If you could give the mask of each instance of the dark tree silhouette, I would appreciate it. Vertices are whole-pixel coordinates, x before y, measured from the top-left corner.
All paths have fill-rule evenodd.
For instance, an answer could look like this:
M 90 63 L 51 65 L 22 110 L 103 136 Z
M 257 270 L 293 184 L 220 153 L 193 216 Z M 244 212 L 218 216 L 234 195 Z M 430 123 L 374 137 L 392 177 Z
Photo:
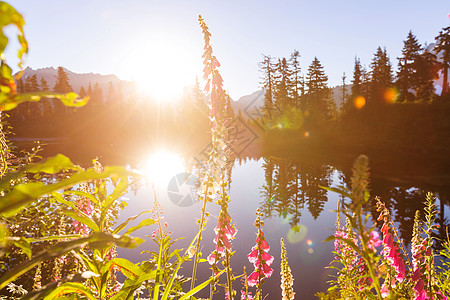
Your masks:
M 450 25 L 449 27 L 443 28 L 435 39 L 437 44 L 434 50 L 437 55 L 442 54 L 442 61 L 441 68 L 443 75 L 443 84 L 442 95 L 446 95 L 449 91 L 448 78 L 448 70 L 450 66 Z
M 404 41 L 404 45 L 402 51 L 402 55 L 399 59 L 398 67 L 397 78 L 396 84 L 399 91 L 400 91 L 399 102 L 408 101 L 414 101 L 416 96 L 410 91 L 416 89 L 417 69 L 417 64 L 416 66 L 417 59 L 420 55 L 422 48 L 417 39 L 415 35 L 410 30 L 407 37 L 408 38 Z

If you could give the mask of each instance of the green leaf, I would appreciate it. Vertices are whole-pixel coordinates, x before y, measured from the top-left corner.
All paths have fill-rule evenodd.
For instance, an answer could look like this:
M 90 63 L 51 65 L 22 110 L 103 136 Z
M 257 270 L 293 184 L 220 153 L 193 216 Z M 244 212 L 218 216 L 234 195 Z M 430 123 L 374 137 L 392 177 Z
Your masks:
M 55 289 L 44 298 L 44 300 L 46 300 L 59 299 L 61 295 L 74 293 L 77 295 L 83 295 L 89 299 L 92 300 L 97 300 L 91 292 L 89 288 L 80 283 L 68 282 L 66 282 Z
M 99 231 L 100 230 L 98 225 L 91 219 L 85 214 L 81 212 L 65 211 L 62 213 L 70 217 L 77 221 L 84 224 L 90 228 L 95 231 Z
M 136 247 L 144 240 L 136 238 L 132 238 L 128 236 L 123 236 L 111 235 L 101 232 L 97 232 L 86 237 L 68 241 L 63 241 L 53 245 L 33 257 L 29 260 L 25 261 L 21 264 L 16 266 L 9 270 L 0 277 L 0 290 L 4 288 L 8 283 L 13 281 L 33 268 L 42 262 L 55 257 L 59 257 L 66 254 L 66 253 L 79 248 L 88 246 L 91 248 L 102 248 L 114 242 L 118 246 L 132 248 Z
M 113 270 L 115 268 L 119 269 L 122 273 L 124 275 L 129 278 L 136 279 L 144 273 L 141 268 L 130 261 L 126 259 L 122 258 L 115 258 L 109 262 L 108 267 L 109 271 Z
M 120 181 L 119 182 L 116 186 L 114 190 L 107 198 L 102 209 L 102 215 L 107 211 L 114 202 L 117 199 L 124 194 L 127 190 L 129 185 L 128 178 L 126 177 L 121 177 Z
M 328 187 L 319 185 L 319 187 L 325 190 L 337 193 L 349 198 L 351 198 L 351 196 L 348 190 L 343 187 Z
M 211 277 L 206 281 L 197 286 L 181 297 L 177 300 L 184 300 L 194 295 L 201 290 L 210 284 L 213 280 L 217 279 L 220 275 L 226 271 L 226 269 L 225 269 L 221 271 L 216 275 L 217 276 Z
M 7 111 L 14 109 L 18 105 L 25 102 L 35 102 L 39 101 L 43 99 L 59 99 L 65 106 L 74 107 L 80 107 L 85 105 L 89 100 L 88 96 L 82 99 L 79 99 L 77 94 L 72 92 L 71 93 L 63 94 L 44 92 L 37 93 L 35 92 L 33 93 L 26 93 L 20 94 L 14 97 L 7 97 L 0 100 L 0 110 Z
M 13 189 L 9 194 L 0 199 L 0 214 L 7 217 L 16 214 L 25 205 L 41 196 L 55 192 L 59 190 L 68 188 L 78 183 L 89 180 L 106 178 L 113 175 L 124 175 L 135 176 L 139 174 L 128 171 L 123 167 L 106 167 L 103 172 L 100 173 L 93 169 L 92 168 L 85 171 L 74 174 L 68 178 L 52 184 L 45 185 L 41 182 L 35 183 L 36 182 L 17 185 Z
M 63 194 L 65 195 L 69 194 L 73 194 L 73 195 L 81 197 L 85 197 L 89 199 L 93 202 L 97 204 L 99 203 L 99 200 L 93 195 L 83 191 L 71 190 L 67 191 L 64 191 Z
M 142 220 L 139 224 L 135 226 L 128 229 L 125 233 L 125 234 L 129 234 L 143 227 L 152 225 L 156 223 L 156 220 L 148 218 L 143 220 Z
M 152 212 L 150 211 L 152 210 L 147 210 L 142 212 L 137 215 L 133 216 L 129 218 L 124 222 L 117 227 L 113 232 L 115 234 L 119 233 L 122 230 L 132 221 L 134 220 L 143 214 Z
M 37 173 L 41 172 L 49 174 L 55 174 L 65 170 L 71 170 L 80 171 L 84 170 L 79 166 L 75 166 L 70 160 L 69 158 L 61 154 L 57 154 L 56 156 L 47 158 L 47 159 L 39 163 L 30 164 L 25 170 L 32 173 Z
M 21 238 L 9 238 L 9 239 L 13 245 L 14 244 L 17 248 L 18 246 L 28 257 L 30 259 L 32 255 L 31 246 L 30 242 L 25 238 L 23 237 L 19 237 Z

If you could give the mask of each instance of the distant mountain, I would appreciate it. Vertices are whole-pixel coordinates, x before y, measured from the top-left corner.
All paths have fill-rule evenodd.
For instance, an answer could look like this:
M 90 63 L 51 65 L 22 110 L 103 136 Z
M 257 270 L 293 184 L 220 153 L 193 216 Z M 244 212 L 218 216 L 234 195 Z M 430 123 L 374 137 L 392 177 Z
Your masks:
M 81 74 L 73 72 L 63 67 L 64 71 L 67 73 L 69 80 L 74 92 L 79 93 L 81 86 L 82 86 L 87 90 L 90 82 L 92 87 L 93 88 L 97 81 L 103 92 L 103 96 L 105 96 L 108 89 L 110 81 L 116 90 L 120 89 L 124 92 L 127 92 L 131 87 L 131 82 L 122 80 L 115 75 L 104 75 L 92 73 L 85 73 Z M 56 82 L 57 74 L 57 69 L 53 67 L 41 68 L 35 70 L 27 66 L 22 76 L 22 80 L 32 76 L 36 74 L 39 83 L 42 77 L 46 80 L 51 90 L 52 90 Z

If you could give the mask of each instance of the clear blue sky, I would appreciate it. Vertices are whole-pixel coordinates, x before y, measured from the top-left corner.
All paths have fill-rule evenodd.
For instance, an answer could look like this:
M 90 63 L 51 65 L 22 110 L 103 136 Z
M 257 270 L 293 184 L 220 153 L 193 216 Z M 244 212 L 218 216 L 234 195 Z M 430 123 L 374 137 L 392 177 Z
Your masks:
M 75 72 L 86 73 L 116 74 L 123 79 L 135 79 L 140 76 L 133 74 L 133 68 L 141 64 L 152 70 L 154 65 L 165 65 L 171 74 L 179 73 L 177 65 L 194 81 L 196 75 L 201 76 L 202 35 L 197 20 L 198 14 L 202 14 L 210 28 L 215 53 L 222 65 L 221 71 L 225 87 L 234 99 L 258 89 L 260 74 L 257 65 L 263 53 L 276 57 L 288 57 L 295 48 L 301 53 L 301 65 L 304 73 L 315 55 L 321 61 L 329 78 L 329 86 L 340 84 L 343 71 L 351 78 L 355 54 L 359 56 L 363 64 L 368 66 L 377 47 L 385 46 L 395 67 L 408 31 L 412 30 L 421 43 L 433 42 L 440 29 L 449 25 L 450 2 L 446 0 L 425 1 L 421 0 L 338 1 L 332 0 L 301 1 L 229 0 L 224 1 L 208 0 L 199 1 L 163 0 L 63 0 L 15 0 L 10 3 L 24 16 L 26 23 L 26 36 L 30 44 L 30 52 L 25 64 L 35 69 L 50 66 L 64 66 Z M 148 65 L 147 60 L 154 60 Z

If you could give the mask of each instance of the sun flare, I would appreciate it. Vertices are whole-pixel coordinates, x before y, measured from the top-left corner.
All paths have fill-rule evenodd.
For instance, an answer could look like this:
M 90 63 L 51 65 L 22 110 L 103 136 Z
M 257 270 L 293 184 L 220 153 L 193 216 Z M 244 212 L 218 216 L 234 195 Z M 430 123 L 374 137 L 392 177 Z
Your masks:
M 158 150 L 147 157 L 142 166 L 142 170 L 148 180 L 156 185 L 161 186 L 166 186 L 173 177 L 180 173 L 184 172 L 185 170 L 183 159 L 178 154 L 165 150 Z
M 178 41 L 163 37 L 151 39 L 139 43 L 128 52 L 124 60 L 123 71 L 129 78 L 136 83 L 138 92 L 143 95 L 155 100 L 162 102 L 170 102 L 175 101 L 181 97 L 183 92 L 184 87 L 191 85 L 195 82 L 196 72 L 199 68 L 196 66 L 197 58 L 189 46 L 182 41 Z

